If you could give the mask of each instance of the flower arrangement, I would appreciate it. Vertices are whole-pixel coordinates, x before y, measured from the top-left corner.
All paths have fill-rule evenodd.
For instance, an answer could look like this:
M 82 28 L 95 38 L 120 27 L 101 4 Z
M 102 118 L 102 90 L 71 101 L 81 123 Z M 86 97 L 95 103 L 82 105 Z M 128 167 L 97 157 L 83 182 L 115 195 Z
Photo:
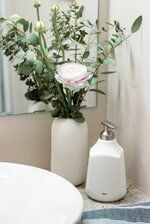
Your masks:
M 101 94 L 105 94 L 102 90 L 90 87 L 102 82 L 101 78 L 101 74 L 106 74 L 113 73 L 113 71 L 101 72 L 101 68 L 110 64 L 113 60 L 111 53 L 128 38 L 140 28 L 142 21 L 142 16 L 138 17 L 133 24 L 131 30 L 131 34 L 127 35 L 123 34 L 125 29 L 121 27 L 119 21 L 113 21 L 113 23 L 108 23 L 106 27 L 99 28 L 99 23 L 93 24 L 89 21 L 85 21 L 83 18 L 84 6 L 80 6 L 75 2 L 71 3 L 67 12 L 61 11 L 57 5 L 53 5 L 51 9 L 50 22 L 50 27 L 46 26 L 41 20 L 40 11 L 41 3 L 37 0 L 34 4 L 37 14 L 37 20 L 38 20 L 33 29 L 33 23 L 17 15 L 13 15 L 8 19 L 0 18 L 1 31 L 0 34 L 0 47 L 2 48 L 3 52 L 9 59 L 19 76 L 21 81 L 24 81 L 28 88 L 25 96 L 28 100 L 41 101 L 46 104 L 51 103 L 53 108 L 51 112 L 52 117 L 72 118 L 79 122 L 84 122 L 85 118 L 81 112 L 82 104 L 88 91 L 93 91 Z M 103 43 L 96 43 L 99 36 L 109 31 L 111 29 L 112 37 Z M 96 58 L 91 55 L 92 48 L 97 50 Z M 51 41 L 46 38 L 49 33 L 51 36 Z M 97 73 L 100 68 L 100 74 Z

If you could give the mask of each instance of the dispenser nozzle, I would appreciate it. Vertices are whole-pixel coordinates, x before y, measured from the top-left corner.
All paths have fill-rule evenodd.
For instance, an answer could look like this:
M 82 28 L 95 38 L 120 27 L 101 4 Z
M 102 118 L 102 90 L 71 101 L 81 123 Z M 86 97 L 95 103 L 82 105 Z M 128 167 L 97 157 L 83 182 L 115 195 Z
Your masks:
M 114 139 L 114 132 L 113 134 L 112 129 L 117 129 L 117 126 L 114 124 L 108 121 L 104 121 L 101 123 L 104 127 L 104 129 L 100 134 L 100 139 L 107 141 L 110 141 Z
M 117 126 L 114 124 L 108 121 L 104 121 L 100 123 L 105 127 L 107 127 L 111 129 L 117 129 Z

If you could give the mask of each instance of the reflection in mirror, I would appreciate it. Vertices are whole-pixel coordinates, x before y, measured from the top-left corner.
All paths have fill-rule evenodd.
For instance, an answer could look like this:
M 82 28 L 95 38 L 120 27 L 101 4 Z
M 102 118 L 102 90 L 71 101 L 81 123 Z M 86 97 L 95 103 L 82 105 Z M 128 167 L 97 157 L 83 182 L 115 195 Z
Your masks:
M 4 96 L 3 87 L 3 75 L 2 60 L 2 54 L 0 51 L 0 113 L 1 115 L 4 111 L 4 104 L 3 106 L 4 101 L 4 97 L 2 96 Z
M 0 115 L 11 114 L 31 113 L 37 111 L 42 111 L 48 109 L 49 111 L 50 106 L 45 106 L 45 104 L 41 102 L 37 103 L 32 101 L 28 101 L 24 96 L 27 88 L 25 84 L 19 80 L 19 77 L 14 70 L 10 64 L 7 58 L 2 55 L 2 52 L 0 52 Z M 9 17 L 12 15 L 17 14 L 24 18 L 28 19 L 27 20 L 36 22 L 36 15 L 34 10 L 32 6 L 33 6 L 34 0 L 30 1 L 10 0 L 0 0 L 0 17 Z M 63 1 L 57 0 L 46 1 L 42 0 L 41 15 L 44 21 L 47 25 L 49 22 L 49 16 L 52 4 L 58 4 L 61 10 L 67 11 L 66 10 L 71 0 L 61 0 Z M 78 0 L 78 5 L 84 5 L 85 9 L 84 18 L 90 20 L 93 24 L 98 18 L 98 0 L 93 1 L 92 6 L 89 4 L 92 0 Z M 86 98 L 86 106 L 90 108 L 91 107 L 96 107 L 97 101 L 97 94 L 93 92 L 89 92 Z M 93 56 L 96 55 L 96 47 L 92 53 Z

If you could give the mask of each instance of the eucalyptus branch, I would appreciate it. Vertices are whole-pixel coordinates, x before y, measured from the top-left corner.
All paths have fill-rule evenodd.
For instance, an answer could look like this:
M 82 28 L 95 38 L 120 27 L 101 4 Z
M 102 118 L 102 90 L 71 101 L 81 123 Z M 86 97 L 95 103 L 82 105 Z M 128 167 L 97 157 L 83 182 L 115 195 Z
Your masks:
M 119 46 L 129 38 L 133 35 L 131 34 L 129 35 L 117 44 L 114 48 L 109 51 L 109 53 L 105 56 L 107 57 Z
M 54 30 L 56 37 L 57 38 L 61 48 L 63 61 L 65 62 L 65 53 L 61 38 L 57 27 L 57 12 L 55 9 L 54 14 L 53 20 Z
M 76 105 L 80 107 L 83 101 L 85 101 L 85 98 L 89 90 L 89 86 L 83 95 L 82 93 L 78 98 Z M 81 102 L 80 103 L 80 101 L 81 101 Z
M 49 59 L 46 54 L 45 51 L 45 49 L 43 47 L 41 39 L 42 39 L 41 37 L 41 33 L 39 33 L 40 46 L 43 54 L 44 60 L 48 69 L 52 72 L 54 81 L 59 94 L 61 97 L 63 102 L 62 102 L 64 106 L 66 112 L 66 116 L 69 117 L 69 115 L 67 107 L 65 101 L 65 99 L 60 88 L 59 84 L 55 78 L 55 72 L 53 67 L 49 60 Z
M 34 81 L 37 89 L 37 91 L 39 87 L 38 86 L 37 79 L 36 81 L 35 73 L 33 71 L 32 76 Z
M 24 36 L 25 34 L 25 32 L 24 32 L 17 27 L 17 25 L 16 25 L 13 23 L 14 24 L 8 23 L 5 24 L 10 28 L 16 28 L 20 34 Z M 11 20 L 11 22 L 12 22 L 12 21 Z
M 52 72 L 54 81 L 59 94 L 61 96 L 63 103 L 66 113 L 67 118 L 69 115 L 68 110 L 66 105 L 65 100 L 59 85 L 55 78 L 55 72 L 53 67 L 51 63 L 50 62 L 49 57 L 48 59 L 46 52 L 45 54 L 45 50 L 42 43 L 42 40 L 44 36 L 42 32 L 39 32 L 39 40 L 40 46 L 43 56 L 45 62 L 48 69 Z M 37 16 L 39 22 L 40 20 L 40 15 L 39 8 L 37 8 Z
M 83 98 L 81 94 L 78 98 L 76 105 L 76 106 L 80 106 L 79 102 L 81 101 L 82 104 Z
M 102 58 L 103 61 L 108 58 L 111 53 L 115 51 L 114 50 L 129 38 L 133 35 L 131 34 L 129 35 L 125 38 L 112 48 L 111 49 L 108 53 L 104 54 L 104 58 Z M 94 75 L 98 70 L 102 64 L 100 63 L 98 63 L 97 68 L 93 71 Z
M 97 37 L 96 35 L 94 39 L 93 37 L 93 40 L 86 46 L 85 51 L 89 50 L 93 43 L 96 41 Z
M 75 14 L 74 23 L 74 38 L 76 41 L 76 35 L 77 21 L 77 16 Z M 77 45 L 75 45 L 75 62 L 77 62 Z

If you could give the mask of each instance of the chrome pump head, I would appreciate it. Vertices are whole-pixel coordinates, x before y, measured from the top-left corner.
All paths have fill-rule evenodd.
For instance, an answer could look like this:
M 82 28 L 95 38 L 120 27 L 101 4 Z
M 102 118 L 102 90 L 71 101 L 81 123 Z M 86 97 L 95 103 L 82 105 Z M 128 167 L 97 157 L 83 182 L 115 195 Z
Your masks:
M 104 121 L 101 123 L 104 127 L 104 129 L 100 134 L 100 138 L 101 140 L 110 141 L 114 139 L 114 134 L 112 130 L 113 129 L 117 129 L 117 126 L 112 123 L 108 121 Z

